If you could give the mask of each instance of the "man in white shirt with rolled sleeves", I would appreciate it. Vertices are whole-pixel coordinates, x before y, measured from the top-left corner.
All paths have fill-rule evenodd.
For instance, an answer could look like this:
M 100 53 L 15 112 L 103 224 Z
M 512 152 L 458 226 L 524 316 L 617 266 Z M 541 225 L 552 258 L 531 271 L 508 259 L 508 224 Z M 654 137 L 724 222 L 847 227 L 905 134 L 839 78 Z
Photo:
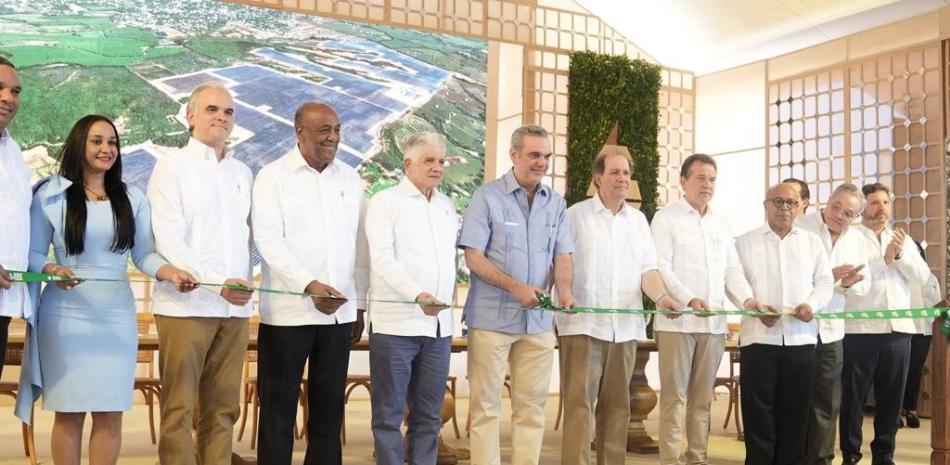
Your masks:
M 0 57 L 0 201 L 4 205 L 0 210 L 0 222 L 5 230 L 0 235 L 0 354 L 5 354 L 9 324 L 12 317 L 27 317 L 32 310 L 31 300 L 26 285 L 22 283 L 14 283 L 4 267 L 23 271 L 27 270 L 30 234 L 30 208 L 32 197 L 30 186 L 30 171 L 24 161 L 20 148 L 9 132 L 9 126 L 16 114 L 20 105 L 20 93 L 22 89 L 15 66 L 5 58 Z M 0 375 L 3 370 L 3 357 L 0 356 Z
M 459 218 L 452 200 L 437 190 L 443 178 L 445 147 L 440 137 L 432 132 L 411 136 L 403 148 L 405 176 L 398 185 L 378 193 L 369 201 L 365 223 L 366 234 L 370 249 L 370 295 L 369 320 L 370 372 L 373 389 L 372 404 L 372 426 L 377 465 L 401 465 L 407 456 L 409 465 L 434 465 L 437 459 L 438 434 L 442 426 L 441 411 L 449 369 L 453 328 L 453 314 L 447 303 L 453 300 L 456 271 L 456 241 L 459 225 Z M 409 406 L 406 456 L 401 428 L 405 405 Z M 419 302 L 414 305 L 394 301 Z
M 866 279 L 867 259 L 864 249 L 864 240 L 859 232 L 849 227 L 853 219 L 863 211 L 865 202 L 864 195 L 858 187 L 847 182 L 838 186 L 832 193 L 825 207 L 798 219 L 796 225 L 819 236 L 826 251 L 835 281 L 834 293 L 823 313 L 843 311 L 846 298 L 866 295 L 870 287 L 870 280 Z M 819 335 L 816 349 L 817 366 L 808 425 L 808 442 L 805 465 L 831 465 L 834 458 L 835 435 L 841 399 L 841 375 L 843 356 L 844 321 L 837 319 L 820 319 L 818 323 Z
M 191 137 L 186 147 L 159 159 L 149 181 L 147 196 L 151 206 L 153 231 L 157 250 L 170 264 L 187 271 L 203 283 L 251 286 L 250 233 L 248 223 L 252 174 L 247 166 L 233 157 L 226 144 L 234 124 L 234 103 L 229 91 L 216 81 L 199 85 L 192 93 L 187 106 L 187 116 Z M 173 286 L 156 286 L 152 306 L 159 333 L 159 368 L 162 384 L 160 400 L 161 416 L 159 460 L 164 465 L 227 463 L 231 460 L 233 426 L 238 417 L 243 360 L 247 349 L 251 291 L 226 287 L 209 287 L 190 293 L 179 293 Z M 197 446 L 192 434 L 193 412 L 198 401 Z
M 637 340 L 646 340 L 645 319 L 642 314 L 558 314 L 554 318 L 558 334 L 564 416 L 561 464 L 566 465 L 586 465 L 590 463 L 592 438 L 596 445 L 598 465 L 623 465 L 626 456 L 627 428 L 630 417 L 629 383 L 634 369 Z M 574 265 L 573 295 L 587 307 L 642 309 L 644 294 L 654 299 L 661 310 L 679 310 L 680 304 L 670 297 L 657 270 L 656 256 L 645 215 L 625 202 L 631 178 L 632 159 L 626 149 L 604 149 L 595 160 L 592 175 L 598 191 L 592 198 L 578 203 L 568 209 L 566 223 L 574 239 Z M 592 434 L 592 419 L 596 425 L 596 434 Z
M 298 144 L 294 149 L 262 169 L 255 182 L 252 217 L 255 243 L 262 256 L 262 287 L 308 293 L 310 297 L 264 293 L 260 303 L 261 321 L 259 332 L 258 386 L 261 410 L 258 438 L 258 464 L 290 465 L 292 458 L 298 394 L 305 364 L 309 361 L 308 384 L 309 417 L 307 426 L 308 442 L 304 465 L 338 465 L 342 463 L 340 436 L 343 418 L 343 401 L 351 345 L 360 339 L 363 329 L 362 309 L 368 283 L 365 241 L 361 227 L 364 198 L 361 181 L 355 169 L 336 158 L 340 135 L 340 121 L 333 108 L 324 103 L 306 102 L 297 110 L 294 123 Z
M 871 442 L 872 465 L 892 465 L 896 434 L 909 363 L 912 334 L 917 332 L 912 318 L 879 319 L 845 320 L 844 357 L 842 372 L 842 398 L 840 418 L 840 447 L 845 465 L 857 464 L 862 456 L 861 451 L 864 402 L 873 383 L 875 397 L 874 438 Z M 851 311 L 910 308 L 910 287 L 925 285 L 930 274 L 929 267 L 919 254 L 913 242 L 902 229 L 889 227 L 892 211 L 890 190 L 882 184 L 874 183 L 862 187 L 867 203 L 862 216 L 862 224 L 854 227 L 863 237 L 871 281 L 869 292 L 864 296 L 847 297 L 845 309 Z
M 736 239 L 736 249 L 753 294 L 774 316 L 743 316 L 740 335 L 742 407 L 745 424 L 746 465 L 779 464 L 797 464 L 804 462 L 809 412 L 816 366 L 815 347 L 819 330 L 813 314 L 823 311 L 832 297 L 834 281 L 823 244 L 817 235 L 793 226 L 800 200 L 797 192 L 788 184 L 779 184 L 769 189 L 764 202 L 768 224 L 749 232 Z
M 759 307 L 745 278 L 735 250 L 733 235 L 727 219 L 709 206 L 715 191 L 717 172 L 715 160 L 704 154 L 694 154 L 682 161 L 680 182 L 685 196 L 656 213 L 652 223 L 653 240 L 656 246 L 659 269 L 672 297 L 696 311 L 722 309 L 725 304 L 726 290 L 743 308 L 754 309 Z M 725 350 L 726 316 L 689 315 L 673 318 L 666 316 L 654 318 L 654 327 L 659 356 L 660 390 L 660 429 L 659 436 L 660 464 L 667 465 L 708 463 L 707 453 L 711 404 L 716 375 Z

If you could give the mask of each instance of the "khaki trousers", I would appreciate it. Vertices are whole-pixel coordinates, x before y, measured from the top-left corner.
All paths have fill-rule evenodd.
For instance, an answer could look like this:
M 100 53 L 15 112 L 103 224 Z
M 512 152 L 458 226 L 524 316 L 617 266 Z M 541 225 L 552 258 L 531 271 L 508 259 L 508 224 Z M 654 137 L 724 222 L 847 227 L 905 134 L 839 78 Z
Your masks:
M 628 424 L 631 416 L 629 386 L 634 370 L 636 355 L 636 341 L 617 343 L 600 340 L 586 335 L 559 336 L 559 348 L 564 415 L 561 465 L 588 465 L 591 461 L 591 421 L 595 421 L 596 434 L 594 434 L 598 465 L 623 465 L 625 461 Z
M 716 375 L 724 352 L 725 338 L 724 334 L 684 333 L 658 331 L 655 336 L 659 355 L 660 397 L 660 417 L 659 448 L 661 465 L 694 464 L 708 464 L 707 452 L 710 423 L 710 411 Z M 686 441 L 684 455 L 684 428 Z
M 247 318 L 233 318 L 171 317 L 157 315 L 156 320 L 159 336 L 159 368 L 162 385 L 160 400 L 161 421 L 159 445 L 159 461 L 161 465 L 229 465 L 231 460 L 233 427 L 239 415 L 242 369 L 249 336 Z M 196 400 L 198 405 L 197 448 L 192 433 Z
M 512 455 L 510 465 L 535 465 L 539 463 L 544 431 L 545 417 L 544 408 L 548 395 L 556 339 L 553 332 L 537 334 L 511 334 L 486 330 L 471 329 L 469 333 L 468 364 L 470 391 L 471 439 L 471 465 L 497 465 L 501 464 L 500 449 L 500 424 L 501 396 L 506 374 L 510 369 L 510 377 L 512 413 Z

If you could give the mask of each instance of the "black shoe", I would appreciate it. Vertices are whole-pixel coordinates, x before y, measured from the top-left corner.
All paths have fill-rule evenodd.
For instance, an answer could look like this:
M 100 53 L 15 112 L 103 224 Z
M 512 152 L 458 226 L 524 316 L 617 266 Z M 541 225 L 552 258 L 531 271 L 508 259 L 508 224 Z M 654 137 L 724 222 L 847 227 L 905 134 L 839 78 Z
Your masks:
M 860 461 L 860 457 L 850 457 L 852 458 L 845 457 L 843 460 L 842 465 L 857 465 Z
M 910 428 L 920 428 L 920 419 L 916 413 L 907 413 L 906 418 L 907 426 Z

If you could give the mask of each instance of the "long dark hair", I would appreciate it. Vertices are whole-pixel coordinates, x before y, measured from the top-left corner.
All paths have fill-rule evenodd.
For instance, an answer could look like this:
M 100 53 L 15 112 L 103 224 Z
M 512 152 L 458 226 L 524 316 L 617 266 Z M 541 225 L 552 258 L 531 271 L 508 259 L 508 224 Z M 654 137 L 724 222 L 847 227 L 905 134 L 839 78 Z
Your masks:
M 83 252 L 87 218 L 86 197 L 84 178 L 86 144 L 89 131 L 94 124 L 100 121 L 106 122 L 115 130 L 117 155 L 114 165 L 105 173 L 104 186 L 110 201 L 113 213 L 115 232 L 111 250 L 116 253 L 121 253 L 130 249 L 134 244 L 135 227 L 131 204 L 127 195 L 126 186 L 122 179 L 122 170 L 118 132 L 112 122 L 108 118 L 98 115 L 87 115 L 79 120 L 72 128 L 59 153 L 60 168 L 59 174 L 73 183 L 66 190 L 66 207 L 64 239 L 68 255 L 78 255 Z

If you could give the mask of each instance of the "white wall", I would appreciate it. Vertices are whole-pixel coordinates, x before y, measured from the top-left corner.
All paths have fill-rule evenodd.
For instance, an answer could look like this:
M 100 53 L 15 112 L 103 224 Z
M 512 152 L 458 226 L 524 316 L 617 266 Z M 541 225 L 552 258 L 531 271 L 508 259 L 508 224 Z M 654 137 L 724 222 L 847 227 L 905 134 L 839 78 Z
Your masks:
M 752 64 L 696 78 L 696 152 L 709 154 L 715 158 L 718 166 L 716 191 L 711 206 L 726 215 L 736 236 L 761 225 L 764 221 L 764 210 L 761 203 L 764 199 L 766 162 L 766 62 L 758 62 Z

